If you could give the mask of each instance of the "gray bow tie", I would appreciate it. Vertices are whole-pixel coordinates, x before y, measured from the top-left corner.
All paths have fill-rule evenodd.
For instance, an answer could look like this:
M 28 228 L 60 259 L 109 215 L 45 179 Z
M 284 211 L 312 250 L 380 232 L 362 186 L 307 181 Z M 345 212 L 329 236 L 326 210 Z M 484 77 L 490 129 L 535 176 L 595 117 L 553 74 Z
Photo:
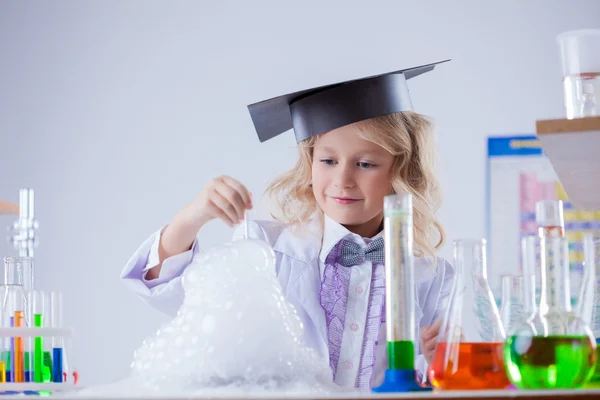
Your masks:
M 350 267 L 359 264 L 366 259 L 374 263 L 384 263 L 385 259 L 384 244 L 384 239 L 380 237 L 371 242 L 366 248 L 362 248 L 358 244 L 345 240 L 342 241 L 341 256 L 341 260 L 340 264 L 345 267 Z

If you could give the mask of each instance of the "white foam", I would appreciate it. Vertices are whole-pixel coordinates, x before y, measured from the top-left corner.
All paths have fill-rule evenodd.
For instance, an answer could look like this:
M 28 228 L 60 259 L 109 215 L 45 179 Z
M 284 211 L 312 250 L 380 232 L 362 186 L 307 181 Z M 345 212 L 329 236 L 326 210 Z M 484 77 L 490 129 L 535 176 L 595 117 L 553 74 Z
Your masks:
M 302 324 L 293 307 L 284 297 L 275 274 L 275 254 L 266 243 L 256 240 L 241 240 L 217 247 L 198 257 L 187 267 L 182 278 L 185 299 L 176 317 L 161 327 L 153 337 L 148 338 L 134 354 L 131 376 L 124 381 L 96 389 L 96 394 L 116 391 L 120 394 L 183 394 L 230 393 L 236 391 L 259 393 L 277 391 L 322 393 L 340 390 L 332 381 L 331 372 L 326 360 L 318 356 L 315 351 L 304 343 Z

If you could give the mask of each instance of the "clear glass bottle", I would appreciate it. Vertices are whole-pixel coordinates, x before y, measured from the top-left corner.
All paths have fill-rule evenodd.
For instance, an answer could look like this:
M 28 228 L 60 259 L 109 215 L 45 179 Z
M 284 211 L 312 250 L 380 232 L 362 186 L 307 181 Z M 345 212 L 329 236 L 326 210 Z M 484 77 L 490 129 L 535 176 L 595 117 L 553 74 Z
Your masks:
M 487 280 L 486 259 L 486 240 L 459 240 L 454 242 L 455 279 L 448 308 L 442 321 L 434 359 L 429 369 L 429 379 L 434 386 L 443 389 L 472 390 L 483 389 L 503 389 L 510 385 L 504 366 L 503 357 L 503 348 L 505 336 L 499 313 Z

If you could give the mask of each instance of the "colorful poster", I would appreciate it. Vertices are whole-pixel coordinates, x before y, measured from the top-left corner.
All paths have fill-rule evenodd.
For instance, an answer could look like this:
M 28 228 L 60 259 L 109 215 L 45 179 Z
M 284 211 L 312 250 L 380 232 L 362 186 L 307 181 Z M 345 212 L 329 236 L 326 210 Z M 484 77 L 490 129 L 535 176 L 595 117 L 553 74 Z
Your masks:
M 538 233 L 535 217 L 536 201 L 558 199 L 563 201 L 565 228 L 570 247 L 571 285 L 571 295 L 573 304 L 581 286 L 583 256 L 581 242 L 583 234 L 587 232 L 600 233 L 600 210 L 579 210 L 572 207 L 549 161 L 544 155 L 539 141 L 534 134 L 508 137 L 489 137 L 487 147 L 486 229 L 488 242 L 488 276 L 496 299 L 500 302 L 501 286 L 501 277 L 505 275 L 518 275 L 522 273 L 520 258 L 520 241 L 523 236 Z

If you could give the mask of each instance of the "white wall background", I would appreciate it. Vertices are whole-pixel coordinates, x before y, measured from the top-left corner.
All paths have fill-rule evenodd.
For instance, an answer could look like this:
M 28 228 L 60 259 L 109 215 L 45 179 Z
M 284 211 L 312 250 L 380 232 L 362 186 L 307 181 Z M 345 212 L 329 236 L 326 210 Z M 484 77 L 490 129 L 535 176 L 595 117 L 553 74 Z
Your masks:
M 166 319 L 142 303 L 118 281 L 121 268 L 140 243 L 197 194 L 210 178 L 227 173 L 241 180 L 259 197 L 269 180 L 289 166 L 295 156 L 293 133 L 259 144 L 246 108 L 249 103 L 295 90 L 452 57 L 453 61 L 410 83 L 416 110 L 436 118 L 440 156 L 440 175 L 446 199 L 440 214 L 451 238 L 484 236 L 484 167 L 486 135 L 534 132 L 535 119 L 563 116 L 560 67 L 555 35 L 565 30 L 599 26 L 600 4 L 597 0 L 561 1 L 322 1 L 237 1 L 104 1 L 0 2 L 0 198 L 17 201 L 19 187 L 35 188 L 40 244 L 37 254 L 37 281 L 43 289 L 63 290 L 66 303 L 65 321 L 76 329 L 82 383 L 108 382 L 127 374 L 133 350 Z M 230 229 L 215 221 L 199 235 L 205 246 L 217 245 L 230 237 Z M 6 242 L 1 242 L 0 255 L 14 254 Z M 2 217 L 1 225 L 12 223 L 12 218 Z M 450 256 L 448 245 L 441 255 Z

